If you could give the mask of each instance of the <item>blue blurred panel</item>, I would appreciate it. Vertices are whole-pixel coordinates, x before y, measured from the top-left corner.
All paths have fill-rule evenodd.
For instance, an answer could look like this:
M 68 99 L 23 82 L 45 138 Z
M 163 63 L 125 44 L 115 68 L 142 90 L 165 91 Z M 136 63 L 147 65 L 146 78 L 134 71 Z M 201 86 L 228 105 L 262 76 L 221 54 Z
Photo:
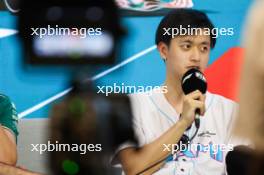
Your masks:
M 39 103 L 53 95 L 65 89 L 68 85 L 69 70 L 62 68 L 31 68 L 25 69 L 23 54 L 20 42 L 16 34 L 12 36 L 3 38 L 0 39 L 0 61 L 1 65 L 0 74 L 0 92 L 9 96 L 16 105 L 19 113 Z M 1 27 L 12 29 L 16 29 L 16 18 L 8 13 L 0 13 Z M 28 116 L 29 118 L 34 117 L 47 117 L 47 108 L 35 112 Z
M 213 0 L 193 0 L 194 6 L 194 8 L 205 10 L 214 11 L 223 13 L 227 12 L 231 12 L 235 13 L 240 12 L 245 12 L 248 8 L 252 2 L 251 0 L 219 0 L 221 1 Z M 223 21 L 224 19 L 220 20 Z

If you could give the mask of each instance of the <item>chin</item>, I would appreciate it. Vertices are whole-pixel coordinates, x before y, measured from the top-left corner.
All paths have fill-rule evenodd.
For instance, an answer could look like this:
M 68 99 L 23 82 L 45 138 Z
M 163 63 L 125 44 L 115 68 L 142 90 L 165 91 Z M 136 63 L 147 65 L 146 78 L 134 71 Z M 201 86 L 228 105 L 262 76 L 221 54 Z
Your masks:
M 205 68 L 202 68 L 200 70 L 203 74 L 205 70 Z

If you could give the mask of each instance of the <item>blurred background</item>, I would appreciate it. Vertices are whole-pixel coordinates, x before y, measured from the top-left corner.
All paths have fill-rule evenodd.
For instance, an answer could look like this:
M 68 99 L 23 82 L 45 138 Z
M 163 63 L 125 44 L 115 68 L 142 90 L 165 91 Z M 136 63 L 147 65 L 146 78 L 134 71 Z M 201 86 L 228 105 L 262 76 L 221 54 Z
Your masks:
M 117 67 L 111 66 L 97 66 L 87 72 L 87 77 L 94 78 L 96 85 L 105 86 L 111 86 L 115 83 L 119 85 L 123 84 L 129 86 L 157 86 L 163 83 L 165 76 L 165 66 L 159 55 L 154 43 L 156 29 L 163 15 L 172 8 L 182 7 L 198 9 L 204 11 L 214 23 L 216 28 L 233 28 L 234 35 L 230 36 L 219 36 L 214 50 L 212 50 L 208 67 L 205 73 L 207 77 L 210 91 L 234 100 L 238 100 L 237 96 L 239 76 L 243 53 L 243 48 L 241 45 L 241 39 L 245 18 L 252 2 L 251 0 L 225 0 L 219 1 L 205 0 L 201 1 L 197 0 L 179 0 L 147 1 L 147 3 L 140 0 L 129 1 L 125 0 L 117 0 L 116 2 L 120 8 L 122 26 L 127 30 L 127 35 L 121 42 L 122 50 L 116 62 Z M 68 83 L 71 78 L 72 66 L 65 67 L 59 66 L 50 68 L 45 66 L 32 67 L 25 71 L 23 64 L 24 60 L 22 50 L 21 43 L 18 37 L 18 28 L 17 23 L 18 17 L 14 14 L 10 13 L 2 0 L 0 1 L 0 92 L 10 97 L 16 105 L 20 120 L 19 152 L 20 156 L 19 163 L 33 170 L 40 172 L 47 172 L 46 168 L 42 166 L 42 162 L 46 160 L 44 155 L 31 154 L 28 146 L 32 143 L 42 143 L 47 132 L 45 129 L 52 102 L 59 100 L 67 93 L 70 87 Z M 225 86 L 221 86 L 224 82 Z

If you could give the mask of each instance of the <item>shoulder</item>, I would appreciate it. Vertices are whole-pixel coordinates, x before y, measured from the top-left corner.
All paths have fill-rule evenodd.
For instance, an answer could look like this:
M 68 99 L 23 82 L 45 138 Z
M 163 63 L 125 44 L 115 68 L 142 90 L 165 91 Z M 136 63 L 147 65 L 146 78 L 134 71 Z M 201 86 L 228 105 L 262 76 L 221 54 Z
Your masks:
M 1 118 L 9 117 L 13 117 L 13 119 L 17 120 L 17 115 L 16 108 L 14 104 L 10 99 L 9 97 L 3 94 L 0 94 L 0 110 Z
M 18 119 L 16 108 L 14 104 L 10 99 L 9 97 L 3 94 L 0 94 L 0 121 L 7 121 L 12 120 L 17 121 Z
M 13 104 L 8 96 L 1 94 L 0 95 L 0 123 L 2 126 L 10 131 L 16 136 L 18 135 L 17 127 L 18 119 L 18 115 L 14 104 Z
M 6 109 L 13 108 L 15 109 L 15 106 L 12 102 L 9 97 L 3 94 L 0 94 L 0 111 L 2 111 Z
M 228 125 L 236 116 L 238 111 L 238 104 L 234 101 L 223 96 L 217 94 L 209 93 L 208 92 L 208 96 L 210 99 L 209 111 L 210 111 L 218 116 L 217 119 L 221 120 L 223 122 Z M 219 117 L 220 116 L 222 117 Z
M 151 116 L 150 113 L 156 110 L 156 101 L 161 101 L 158 99 L 160 99 L 164 90 L 163 88 L 158 86 L 150 90 L 145 92 L 141 92 L 130 94 L 129 93 L 129 97 L 134 116 L 139 118 L 144 117 L 145 119 Z
M 135 117 L 142 116 L 140 115 L 144 110 L 145 109 L 149 107 L 147 107 L 149 103 L 149 98 L 148 94 L 147 94 L 144 92 L 139 92 L 141 93 L 137 93 L 129 94 L 128 96 L 130 100 L 131 106 L 134 116 Z
M 0 94 L 0 103 L 5 102 L 10 102 L 10 98 L 7 96 L 3 94 Z
M 154 87 L 153 88 L 149 90 L 144 92 L 140 92 L 129 94 L 129 97 L 134 100 L 148 100 L 151 98 L 149 97 L 156 98 L 156 96 L 161 96 L 159 95 L 167 92 L 167 90 L 166 86 L 156 86 Z
M 207 92 L 206 96 L 209 97 L 211 102 L 210 103 L 214 105 L 218 105 L 220 107 L 227 108 L 225 109 L 231 108 L 229 109 L 233 108 L 237 108 L 238 106 L 238 104 L 236 102 L 221 95 L 215 94 L 208 92 Z
M 139 92 L 141 93 L 137 93 L 129 94 L 128 96 L 132 104 L 133 103 L 142 103 L 142 101 L 144 101 L 148 100 L 149 96 L 144 92 Z
M 130 102 L 131 100 L 132 105 L 135 105 L 139 107 L 144 107 L 146 106 L 151 107 L 153 104 L 153 100 L 157 100 L 160 99 L 162 94 L 167 92 L 167 88 L 164 86 L 155 86 L 150 90 L 143 92 L 139 92 L 131 94 L 129 94 Z

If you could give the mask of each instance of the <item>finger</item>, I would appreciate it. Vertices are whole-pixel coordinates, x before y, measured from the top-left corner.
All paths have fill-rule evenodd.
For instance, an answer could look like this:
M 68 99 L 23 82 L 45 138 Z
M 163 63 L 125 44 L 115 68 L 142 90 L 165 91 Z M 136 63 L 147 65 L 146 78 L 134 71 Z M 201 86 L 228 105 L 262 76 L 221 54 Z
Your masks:
M 206 98 L 206 96 L 204 95 L 202 95 L 200 101 L 205 102 Z
M 189 93 L 188 95 L 197 94 L 202 93 L 198 90 L 196 90 L 194 91 Z
M 204 95 L 202 95 L 202 100 L 201 100 L 203 103 L 203 113 L 202 111 L 201 115 L 204 115 L 206 111 L 205 100 L 206 100 L 206 96 Z
M 196 90 L 198 91 L 194 91 L 194 92 L 187 95 L 187 97 L 193 99 L 197 100 L 201 100 L 203 95 L 200 91 Z
M 204 115 L 205 111 L 205 103 L 204 103 L 200 101 L 194 100 L 193 103 L 193 107 L 196 109 L 194 110 L 199 109 L 200 111 L 200 115 Z

